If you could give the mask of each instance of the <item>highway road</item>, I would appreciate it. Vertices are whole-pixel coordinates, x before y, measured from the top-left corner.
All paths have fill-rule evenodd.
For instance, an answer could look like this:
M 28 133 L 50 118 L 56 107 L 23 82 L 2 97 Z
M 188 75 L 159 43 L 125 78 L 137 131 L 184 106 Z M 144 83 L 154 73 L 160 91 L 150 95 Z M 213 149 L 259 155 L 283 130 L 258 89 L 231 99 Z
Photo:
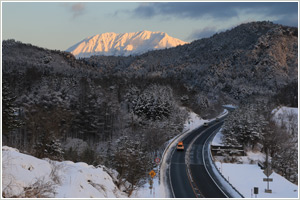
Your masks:
M 201 197 L 208 198 L 227 198 L 228 196 L 217 186 L 212 177 L 208 174 L 207 169 L 211 166 L 207 165 L 204 165 L 205 162 L 203 158 L 203 153 L 204 149 L 203 146 L 209 137 L 213 133 L 222 126 L 223 122 L 223 118 L 218 122 L 210 122 L 209 127 L 201 127 L 195 130 L 183 139 L 183 142 L 185 149 L 184 151 L 177 151 L 175 148 L 171 157 L 170 169 L 169 174 L 170 178 L 169 178 L 173 195 L 173 197 L 178 198 L 197 198 Z M 193 140 L 193 144 L 190 148 L 189 156 L 187 159 L 187 149 Z M 187 160 L 189 160 L 189 165 L 186 164 Z

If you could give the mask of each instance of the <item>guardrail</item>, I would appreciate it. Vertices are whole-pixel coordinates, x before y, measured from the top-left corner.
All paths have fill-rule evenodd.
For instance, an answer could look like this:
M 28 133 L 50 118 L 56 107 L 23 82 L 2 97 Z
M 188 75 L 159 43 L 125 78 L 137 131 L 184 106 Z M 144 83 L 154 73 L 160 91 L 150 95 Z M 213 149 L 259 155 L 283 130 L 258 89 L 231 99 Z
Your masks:
M 229 182 L 223 175 L 215 164 L 215 161 L 214 163 L 212 154 L 211 149 L 211 147 L 210 149 L 212 140 L 211 138 L 212 138 L 217 134 L 218 130 L 213 134 L 212 133 L 212 137 L 211 135 L 209 140 L 210 140 L 208 147 L 208 150 L 210 155 L 209 158 L 211 165 L 212 163 L 212 167 L 213 167 L 217 170 L 219 174 L 232 188 L 233 189 L 243 198 L 245 197 Z

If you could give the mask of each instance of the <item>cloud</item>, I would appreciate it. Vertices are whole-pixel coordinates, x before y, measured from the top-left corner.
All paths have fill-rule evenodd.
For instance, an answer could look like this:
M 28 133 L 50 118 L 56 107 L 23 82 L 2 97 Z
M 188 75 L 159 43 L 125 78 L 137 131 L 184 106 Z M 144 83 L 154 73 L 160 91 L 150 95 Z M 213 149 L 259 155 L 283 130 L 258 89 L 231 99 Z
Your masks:
M 134 11 L 134 15 L 145 18 L 152 17 L 158 15 L 167 16 L 171 16 L 189 18 L 195 18 L 202 17 L 209 14 L 209 15 L 213 14 L 216 17 L 227 17 L 236 16 L 237 12 L 233 9 L 232 8 L 228 9 L 220 9 L 220 7 L 224 7 L 224 3 L 217 3 L 219 4 L 211 3 L 206 3 L 192 2 L 186 3 L 182 2 L 174 3 L 153 3 L 143 4 L 137 7 Z
M 219 32 L 217 28 L 218 27 L 204 27 L 204 28 L 196 30 L 186 39 L 189 40 L 195 40 L 203 38 L 207 38 L 213 35 L 218 32 Z
M 297 2 L 156 2 L 154 3 L 141 4 L 133 10 L 133 16 L 137 17 L 146 18 L 150 18 L 156 16 L 167 16 L 172 17 L 183 18 L 200 19 L 205 17 L 209 17 L 215 19 L 224 20 L 228 20 L 234 17 L 238 17 L 239 13 L 256 14 L 264 15 L 266 17 L 276 17 L 281 16 L 283 22 L 285 18 L 297 15 L 298 11 L 298 6 Z
M 274 23 L 281 24 L 289 26 L 298 27 L 298 17 L 296 13 L 295 15 L 291 17 L 291 16 L 286 17 L 286 16 L 279 17 L 279 19 L 274 21 Z
M 152 17 L 158 13 L 157 8 L 160 8 L 155 6 L 159 3 L 149 3 L 147 4 L 142 4 L 135 9 L 134 11 L 134 15 L 139 16 L 144 18 L 151 17 Z
M 71 3 L 65 3 L 64 6 L 68 8 L 68 11 L 72 14 L 72 18 L 74 19 L 84 14 L 85 14 L 86 9 L 85 4 L 81 3 L 75 3 L 69 4 Z

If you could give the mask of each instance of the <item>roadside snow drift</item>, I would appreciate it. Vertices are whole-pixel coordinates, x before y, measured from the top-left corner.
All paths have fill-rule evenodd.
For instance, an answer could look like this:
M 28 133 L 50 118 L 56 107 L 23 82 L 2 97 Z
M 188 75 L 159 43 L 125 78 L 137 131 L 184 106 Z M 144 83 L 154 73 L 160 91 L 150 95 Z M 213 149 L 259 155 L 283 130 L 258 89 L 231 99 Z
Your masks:
M 253 193 L 254 187 L 259 187 L 259 192 L 257 198 L 298 198 L 298 186 L 290 182 L 283 177 L 274 172 L 269 176 L 274 180 L 269 183 L 269 187 L 272 191 L 272 193 L 265 193 L 265 189 L 267 189 L 267 182 L 262 181 L 265 178 L 267 178 L 261 169 L 255 164 L 237 164 L 225 163 L 215 162 L 220 171 L 222 171 L 223 176 L 246 198 L 254 198 L 255 196 Z
M 5 146 L 2 149 L 2 193 L 7 197 L 25 197 L 32 198 L 36 197 L 75 198 L 109 198 L 126 197 L 126 194 L 122 193 L 115 185 L 111 176 L 105 171 L 104 167 L 96 167 L 82 163 L 75 163 L 70 161 L 58 162 L 47 159 L 42 160 L 29 155 L 23 154 L 16 149 Z

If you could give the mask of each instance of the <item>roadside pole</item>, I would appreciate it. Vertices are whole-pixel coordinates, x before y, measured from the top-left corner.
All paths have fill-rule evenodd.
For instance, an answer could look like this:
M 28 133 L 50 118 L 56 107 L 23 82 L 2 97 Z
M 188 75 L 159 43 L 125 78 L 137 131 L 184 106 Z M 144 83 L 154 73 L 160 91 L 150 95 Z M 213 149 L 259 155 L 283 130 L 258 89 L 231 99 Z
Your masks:
M 269 166 L 268 156 L 269 154 L 269 149 L 267 149 L 266 160 L 266 168 L 263 172 L 267 177 L 268 178 L 263 178 L 263 181 L 266 182 L 267 182 L 267 189 L 265 189 L 265 193 L 272 193 L 272 191 L 269 187 L 269 182 L 272 182 L 273 180 L 274 179 L 268 177 L 273 173 L 272 167 L 271 169 L 271 166 Z

